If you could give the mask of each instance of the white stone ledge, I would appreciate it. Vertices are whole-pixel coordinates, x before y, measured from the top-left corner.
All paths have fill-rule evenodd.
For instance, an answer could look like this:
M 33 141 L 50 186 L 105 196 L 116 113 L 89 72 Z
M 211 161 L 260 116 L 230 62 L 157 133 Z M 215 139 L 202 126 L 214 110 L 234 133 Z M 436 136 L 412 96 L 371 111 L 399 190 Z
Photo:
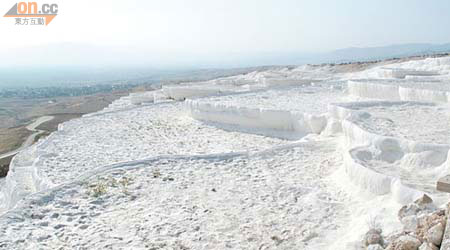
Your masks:
M 450 101 L 450 91 L 434 90 L 430 89 L 414 88 L 406 87 L 394 84 L 386 84 L 374 82 L 366 82 L 348 81 L 347 86 L 348 94 L 354 96 L 365 98 L 379 99 L 383 100 L 394 101 L 409 101 L 432 102 L 445 103 Z
M 284 110 L 278 110 L 251 108 L 228 105 L 210 102 L 205 102 L 201 100 L 186 100 L 185 102 L 189 113 L 192 118 L 203 121 L 238 126 L 250 129 L 265 129 L 292 132 L 308 134 L 306 133 L 321 133 L 326 126 L 327 122 L 326 114 L 315 114 L 301 113 Z

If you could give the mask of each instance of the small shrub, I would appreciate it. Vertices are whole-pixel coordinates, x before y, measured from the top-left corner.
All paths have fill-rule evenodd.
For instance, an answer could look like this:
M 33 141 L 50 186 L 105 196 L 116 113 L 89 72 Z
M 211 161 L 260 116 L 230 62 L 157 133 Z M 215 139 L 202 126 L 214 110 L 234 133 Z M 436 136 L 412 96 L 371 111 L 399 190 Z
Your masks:
M 88 185 L 88 189 L 87 194 L 92 196 L 95 197 L 99 197 L 107 193 L 109 187 L 113 188 L 113 191 L 117 189 L 114 188 L 120 188 L 124 194 L 128 195 L 131 193 L 129 193 L 127 188 L 130 184 L 132 181 L 132 179 L 124 176 L 118 180 L 113 177 L 100 177 L 98 178 L 98 182 L 95 184 Z
M 127 177 L 124 176 L 124 178 L 123 176 L 119 182 L 123 187 L 127 187 L 130 183 L 131 182 L 131 178 Z
M 105 183 L 101 182 L 99 182 L 91 187 L 91 190 L 88 191 L 88 194 L 92 195 L 94 197 L 99 197 L 107 193 L 107 185 Z
M 152 172 L 152 174 L 154 178 L 158 178 L 161 177 L 161 173 L 159 169 L 154 169 Z

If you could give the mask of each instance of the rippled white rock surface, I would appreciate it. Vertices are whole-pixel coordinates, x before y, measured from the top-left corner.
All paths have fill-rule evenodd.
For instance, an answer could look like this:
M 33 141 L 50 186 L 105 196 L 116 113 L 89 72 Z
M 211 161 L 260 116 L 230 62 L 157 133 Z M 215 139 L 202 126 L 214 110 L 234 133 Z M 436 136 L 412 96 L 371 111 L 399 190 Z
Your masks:
M 345 225 L 345 220 L 350 214 L 345 205 L 346 195 L 332 182 L 327 179 L 341 159 L 332 141 L 301 143 L 286 148 L 254 155 L 219 156 L 190 158 L 163 158 L 116 168 L 90 177 L 84 180 L 43 193 L 20 205 L 15 213 L 7 213 L 1 223 L 1 241 L 5 245 L 16 248 L 41 247 L 103 249 L 110 246 L 148 248 L 155 247 L 166 248 L 183 246 L 192 249 L 206 249 L 243 248 L 247 249 L 270 248 L 303 248 L 316 249 L 328 246 L 337 237 L 336 233 Z M 104 193 L 96 195 L 95 190 L 100 185 L 104 185 Z M 18 229 L 40 227 L 31 236 L 27 230 Z
M 0 249 L 118 249 L 122 248 L 195 249 L 354 249 L 367 229 L 369 221 L 375 220 L 388 233 L 401 227 L 395 215 L 399 208 L 424 193 L 428 193 L 438 204 L 449 198 L 432 190 L 434 179 L 450 172 L 447 90 L 450 70 L 450 58 L 435 58 L 378 67 L 350 74 L 337 73 L 332 66 L 307 66 L 273 69 L 198 83 L 185 83 L 160 90 L 135 94 L 117 100 L 104 110 L 62 124 L 58 130 L 46 139 L 24 150 L 15 157 L 0 196 L 3 214 L 0 218 Z M 419 84 L 424 78 L 429 85 Z

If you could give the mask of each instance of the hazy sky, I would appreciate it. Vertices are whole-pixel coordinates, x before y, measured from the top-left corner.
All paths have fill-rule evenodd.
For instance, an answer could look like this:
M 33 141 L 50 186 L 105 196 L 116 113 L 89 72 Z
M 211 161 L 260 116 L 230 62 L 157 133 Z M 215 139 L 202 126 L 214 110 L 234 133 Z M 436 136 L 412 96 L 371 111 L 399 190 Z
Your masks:
M 402 43 L 450 43 L 450 0 L 444 0 L 268 0 L 120 0 L 45 0 L 37 3 L 59 3 L 59 15 L 47 26 L 15 26 L 13 18 L 0 17 L 0 28 L 1 32 L 0 49 L 12 51 L 18 47 L 30 47 L 66 42 L 107 49 L 112 48 L 119 50 L 131 58 L 150 55 L 162 61 L 178 60 L 188 62 L 190 57 L 207 61 L 215 58 L 268 53 L 307 52 L 317 52 L 349 47 L 379 46 Z M 0 0 L 0 14 L 5 14 L 17 0 Z

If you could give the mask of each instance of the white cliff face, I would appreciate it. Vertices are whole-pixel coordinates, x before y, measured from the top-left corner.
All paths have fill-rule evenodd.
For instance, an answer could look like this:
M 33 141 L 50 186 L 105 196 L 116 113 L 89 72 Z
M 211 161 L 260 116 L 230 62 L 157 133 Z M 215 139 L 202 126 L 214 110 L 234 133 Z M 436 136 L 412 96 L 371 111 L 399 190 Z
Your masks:
M 58 131 L 15 156 L 0 196 L 3 214 L 0 218 L 0 249 L 30 249 L 36 246 L 46 249 L 63 248 L 103 248 L 107 247 L 220 249 L 227 248 L 260 249 L 282 248 L 289 249 L 351 249 L 367 230 L 367 220 L 373 220 L 388 232 L 396 230 L 402 226 L 396 219 L 396 210 L 426 193 L 440 205 L 449 197 L 434 191 L 434 184 L 438 177 L 449 172 L 449 121 L 448 98 L 450 66 L 450 58 L 435 58 L 378 67 L 351 74 L 335 74 L 331 66 L 303 66 L 295 68 L 282 68 L 194 83 L 185 83 L 121 98 L 104 110 L 61 124 Z

